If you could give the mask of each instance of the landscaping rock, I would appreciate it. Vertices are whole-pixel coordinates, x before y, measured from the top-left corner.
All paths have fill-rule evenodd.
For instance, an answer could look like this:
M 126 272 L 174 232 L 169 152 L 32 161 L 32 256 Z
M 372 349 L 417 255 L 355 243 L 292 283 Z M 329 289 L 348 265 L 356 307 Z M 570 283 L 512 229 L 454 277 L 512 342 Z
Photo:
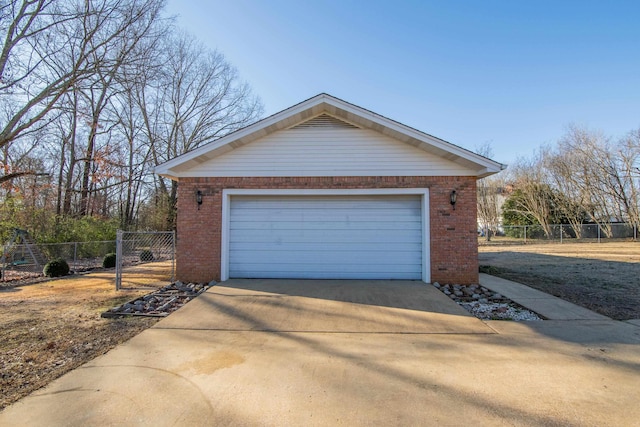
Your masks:
M 178 309 L 198 295 L 214 285 L 202 283 L 191 283 L 185 284 L 178 281 L 156 291 L 119 306 L 113 308 L 103 313 L 101 317 L 117 317 L 127 315 L 159 317 L 163 317 Z
M 512 320 L 516 321 L 543 320 L 537 314 L 519 305 L 500 294 L 478 285 L 471 285 L 467 286 L 455 284 L 451 286 L 447 284 L 435 286 L 434 282 L 434 286 L 452 299 L 472 314 L 482 320 Z M 453 292 L 449 291 L 453 288 Z

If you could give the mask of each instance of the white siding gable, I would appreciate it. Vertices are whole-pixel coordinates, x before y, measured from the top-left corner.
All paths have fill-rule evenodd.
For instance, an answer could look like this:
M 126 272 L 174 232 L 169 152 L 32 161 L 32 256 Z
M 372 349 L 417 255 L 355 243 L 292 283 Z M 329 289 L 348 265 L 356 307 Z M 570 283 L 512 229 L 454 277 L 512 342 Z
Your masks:
M 191 168 L 180 176 L 194 177 L 289 176 L 467 176 L 474 175 L 474 171 L 413 146 L 371 130 L 362 129 L 346 123 L 341 124 L 331 120 L 323 122 L 317 118 L 295 127 L 277 132 L 227 152 Z

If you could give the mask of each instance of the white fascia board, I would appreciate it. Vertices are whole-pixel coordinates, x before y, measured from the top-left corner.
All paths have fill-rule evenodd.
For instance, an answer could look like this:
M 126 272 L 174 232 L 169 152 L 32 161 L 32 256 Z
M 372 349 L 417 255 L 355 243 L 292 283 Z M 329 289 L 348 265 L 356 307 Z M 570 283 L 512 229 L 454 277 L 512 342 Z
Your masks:
M 504 169 L 504 165 L 455 145 L 400 123 L 377 114 L 371 111 L 353 105 L 341 100 L 330 97 L 326 102 L 331 105 L 349 112 L 353 114 L 367 119 L 384 127 L 409 136 L 422 142 L 458 156 L 484 167 L 487 172 L 492 173 L 496 173 Z
M 297 172 L 292 175 L 291 171 L 281 172 L 254 172 L 250 174 L 244 173 L 227 173 L 218 175 L 210 173 L 206 171 L 201 171 L 196 173 L 190 172 L 177 172 L 165 175 L 161 174 L 164 177 L 178 180 L 182 178 L 240 178 L 250 176 L 255 178 L 266 177 L 337 177 L 335 176 L 366 177 L 373 176 L 373 174 L 367 171 L 362 171 L 342 172 L 336 173 L 335 170 L 331 172 L 321 171 L 311 171 Z M 493 174 L 489 173 L 479 177 L 477 172 L 470 169 L 468 173 L 445 173 L 441 172 L 433 173 L 429 172 L 428 176 L 443 176 L 447 177 L 454 176 L 462 176 L 477 177 L 481 178 Z M 375 176 L 389 177 L 390 176 L 416 176 L 416 174 L 406 174 L 402 172 L 391 173 L 386 171 L 376 173 Z
M 232 142 L 246 137 L 265 128 L 276 124 L 286 119 L 320 104 L 328 95 L 322 94 L 317 96 L 259 121 L 240 130 L 236 131 L 217 140 L 202 146 L 159 165 L 155 169 L 156 174 L 168 176 L 180 176 L 172 173 L 171 169 L 184 163 Z
M 161 175 L 170 174 L 172 168 L 192 159 L 202 154 L 206 153 L 222 146 L 229 142 L 223 140 L 227 137 L 224 137 L 210 143 L 204 145 L 189 152 L 174 158 L 155 167 L 155 173 Z
M 502 164 L 500 164 L 500 169 L 496 171 L 495 169 L 485 168 L 481 170 L 478 171 L 477 174 L 478 179 L 481 179 L 499 172 L 506 169 L 508 165 Z

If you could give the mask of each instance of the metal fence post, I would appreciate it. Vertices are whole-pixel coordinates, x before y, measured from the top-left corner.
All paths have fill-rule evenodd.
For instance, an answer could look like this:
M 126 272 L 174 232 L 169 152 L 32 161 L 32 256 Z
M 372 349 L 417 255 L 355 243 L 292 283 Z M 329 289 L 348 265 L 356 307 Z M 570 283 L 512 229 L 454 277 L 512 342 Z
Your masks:
M 172 271 L 171 282 L 175 282 L 176 278 L 175 277 L 175 273 L 176 253 L 176 233 L 174 229 L 172 232 Z
M 600 236 L 601 238 L 600 231 L 600 225 L 598 222 L 597 227 L 597 239 L 598 243 L 601 243 Z
M 560 224 L 560 242 L 562 245 L 563 241 L 563 226 L 564 225 Z
M 525 224 L 524 229 L 524 244 L 528 243 L 527 242 L 527 227 Z
M 122 254 L 123 232 L 122 230 L 117 230 L 116 239 L 116 272 L 115 274 L 116 290 L 121 290 L 122 271 L 122 267 L 123 263 Z

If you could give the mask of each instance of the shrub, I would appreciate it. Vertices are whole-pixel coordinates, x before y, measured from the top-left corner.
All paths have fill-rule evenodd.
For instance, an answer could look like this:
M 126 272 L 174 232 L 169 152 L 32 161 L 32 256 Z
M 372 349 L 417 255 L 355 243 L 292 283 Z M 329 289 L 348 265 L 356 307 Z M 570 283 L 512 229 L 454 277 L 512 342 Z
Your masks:
M 114 253 L 109 253 L 104 256 L 102 264 L 103 268 L 112 268 L 116 266 L 116 254 Z
M 492 275 L 496 275 L 501 273 L 501 269 L 498 268 L 494 266 L 486 265 L 480 265 L 479 268 L 479 272 Z
M 142 250 L 139 256 L 141 262 L 142 261 L 153 261 L 154 259 L 153 253 L 149 250 Z
M 69 274 L 70 269 L 68 264 L 63 258 L 59 258 L 51 261 L 46 264 L 43 270 L 43 274 L 48 277 L 60 277 Z

